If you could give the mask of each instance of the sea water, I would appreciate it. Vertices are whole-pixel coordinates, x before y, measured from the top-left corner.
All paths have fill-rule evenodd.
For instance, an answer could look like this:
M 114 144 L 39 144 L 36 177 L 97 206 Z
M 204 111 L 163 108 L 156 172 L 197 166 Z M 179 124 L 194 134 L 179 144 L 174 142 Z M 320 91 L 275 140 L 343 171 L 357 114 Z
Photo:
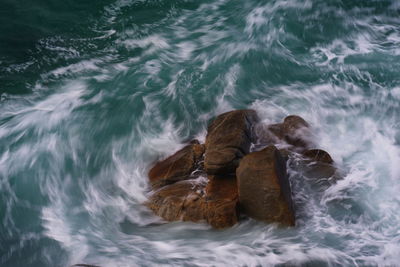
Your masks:
M 239 1 L 217 0 L 212 1 L 176 0 L 26 1 L 2 0 L 0 4 L 0 267 L 33 266 L 65 267 L 75 264 L 91 264 L 103 267 L 144 266 L 400 266 L 400 2 L 396 0 L 253 0 Z M 297 227 L 287 229 L 246 219 L 227 230 L 215 230 L 203 223 L 176 222 L 165 223 L 141 204 L 148 198 L 149 187 L 147 173 L 152 164 L 180 149 L 185 141 L 195 138 L 204 140 L 209 121 L 222 112 L 244 108 L 254 108 L 265 123 L 277 123 L 290 114 L 300 115 L 312 125 L 318 147 L 329 152 L 344 178 L 322 192 L 315 190 L 301 174 L 289 169 L 297 220 Z

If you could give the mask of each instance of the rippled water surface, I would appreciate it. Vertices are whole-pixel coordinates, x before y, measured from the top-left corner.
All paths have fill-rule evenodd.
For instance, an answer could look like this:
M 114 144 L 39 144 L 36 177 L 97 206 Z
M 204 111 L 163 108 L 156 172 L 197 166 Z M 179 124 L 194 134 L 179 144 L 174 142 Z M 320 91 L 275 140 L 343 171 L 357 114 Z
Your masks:
M 0 5 L 0 265 L 5 267 L 32 266 L 68 266 L 79 263 L 93 264 L 105 267 L 128 266 L 398 266 L 400 261 L 400 53 L 400 2 L 396 0 L 348 0 L 202 1 L 164 0 L 38 1 L 3 0 Z M 247 219 L 229 230 L 217 231 L 204 224 L 178 222 L 165 224 L 142 205 L 148 196 L 147 171 L 153 162 L 178 150 L 184 141 L 196 137 L 204 140 L 208 121 L 221 112 L 240 108 L 255 108 L 265 122 L 277 122 L 289 114 L 299 114 L 312 124 L 320 147 L 330 152 L 345 178 L 323 192 L 315 192 L 302 175 L 292 172 L 290 177 L 297 211 L 297 227 L 289 230 Z

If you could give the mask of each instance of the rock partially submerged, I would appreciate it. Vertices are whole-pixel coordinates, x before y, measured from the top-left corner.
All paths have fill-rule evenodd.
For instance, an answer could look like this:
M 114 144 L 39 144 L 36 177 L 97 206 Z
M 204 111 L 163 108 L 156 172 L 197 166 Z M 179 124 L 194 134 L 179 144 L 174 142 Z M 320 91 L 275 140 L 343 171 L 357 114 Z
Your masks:
M 260 146 L 263 146 L 277 144 L 287 144 L 289 150 L 300 152 L 305 151 L 305 150 L 314 146 L 312 139 L 312 136 L 310 126 L 304 119 L 299 116 L 291 115 L 286 117 L 282 123 L 276 124 L 266 125 L 260 122 L 256 127 L 256 133 L 258 142 Z
M 340 179 L 340 175 L 335 167 L 334 162 L 330 155 L 326 151 L 319 149 L 312 149 L 306 151 L 302 154 L 304 157 L 300 162 L 297 168 L 303 175 L 311 180 L 313 185 L 317 185 L 322 191 L 327 188 L 334 183 L 339 179 Z
M 269 125 L 261 124 L 255 110 L 236 110 L 218 115 L 209 125 L 205 145 L 192 142 L 171 156 L 164 160 L 157 162 L 149 172 L 149 179 L 153 190 L 146 205 L 156 214 L 168 221 L 191 221 L 196 222 L 205 221 L 215 228 L 224 228 L 232 226 L 238 222 L 239 214 L 243 214 L 258 220 L 289 226 L 295 226 L 295 215 L 290 184 L 286 170 L 287 160 L 294 155 L 302 155 L 302 160 L 298 166 L 305 176 L 318 180 L 318 176 L 332 176 L 336 171 L 332 159 L 327 152 L 319 149 L 310 149 L 316 146 L 312 142 L 311 126 L 301 117 L 293 115 L 286 117 L 282 123 Z

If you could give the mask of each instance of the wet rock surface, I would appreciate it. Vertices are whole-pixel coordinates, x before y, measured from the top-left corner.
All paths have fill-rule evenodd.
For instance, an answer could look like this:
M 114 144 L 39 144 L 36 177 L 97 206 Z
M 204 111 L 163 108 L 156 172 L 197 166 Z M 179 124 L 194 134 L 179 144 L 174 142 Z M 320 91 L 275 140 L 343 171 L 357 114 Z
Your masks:
M 223 228 L 227 227 L 232 226 L 237 223 L 238 219 L 238 191 L 236 177 L 232 176 L 210 176 L 206 189 L 207 222 L 215 228 Z
M 205 219 L 203 207 L 204 207 L 204 199 L 203 186 L 195 181 L 193 180 L 185 180 L 164 187 L 154 192 L 151 196 L 147 204 L 148 207 L 165 220 L 170 221 L 176 221 L 180 220 L 187 221 L 200 221 Z
M 149 179 L 151 184 L 154 189 L 183 180 L 192 178 L 191 175 L 193 171 L 200 167 L 199 165 L 205 149 L 205 146 L 195 141 L 192 141 L 192 144 L 186 146 L 171 156 L 163 160 L 158 162 L 150 169 L 149 174 Z
M 203 220 L 207 222 L 215 228 L 224 228 L 232 226 L 237 223 L 238 218 L 237 207 L 238 197 L 236 181 L 235 177 L 210 177 L 207 185 L 198 182 L 194 180 L 187 180 L 178 182 L 164 187 L 154 192 L 151 196 L 147 204 L 149 208 L 162 218 L 168 221 L 179 221 L 177 220 L 198 222 Z
M 209 126 L 205 144 L 206 148 L 205 159 L 205 169 L 208 174 L 234 174 L 241 158 L 248 153 L 252 142 L 252 127 L 259 119 L 255 111 L 253 110 L 236 110 L 225 113 L 218 116 L 213 120 Z
M 284 225 L 293 226 L 295 222 L 290 186 L 286 170 L 286 164 L 278 149 L 274 146 L 269 146 L 262 150 L 251 153 L 245 156 L 242 160 L 236 172 L 238 178 L 239 198 L 241 210 L 249 216 L 256 219 L 268 222 L 277 222 Z

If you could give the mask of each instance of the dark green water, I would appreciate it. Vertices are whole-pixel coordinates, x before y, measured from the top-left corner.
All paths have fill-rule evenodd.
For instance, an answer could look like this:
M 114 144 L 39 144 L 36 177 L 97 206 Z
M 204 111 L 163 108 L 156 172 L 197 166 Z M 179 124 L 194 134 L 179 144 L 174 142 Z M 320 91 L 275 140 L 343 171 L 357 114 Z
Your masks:
M 395 0 L 351 0 L 201 1 L 69 0 L 65 1 L 43 0 L 32 1 L 2 0 L 0 11 L 0 266 L 69 266 L 78 262 L 103 266 L 397 266 L 400 261 L 400 165 L 400 3 Z M 347 175 L 324 193 L 316 194 L 301 175 L 291 171 L 291 180 L 297 212 L 297 228 L 287 230 L 249 220 L 225 231 L 214 231 L 204 224 L 178 223 L 164 224 L 141 204 L 146 198 L 148 187 L 146 174 L 152 162 L 179 149 L 184 141 L 194 137 L 204 139 L 207 122 L 219 113 L 237 108 L 255 108 L 265 122 L 277 122 L 289 114 L 299 114 L 313 125 L 320 147 L 330 152 L 340 169 Z

